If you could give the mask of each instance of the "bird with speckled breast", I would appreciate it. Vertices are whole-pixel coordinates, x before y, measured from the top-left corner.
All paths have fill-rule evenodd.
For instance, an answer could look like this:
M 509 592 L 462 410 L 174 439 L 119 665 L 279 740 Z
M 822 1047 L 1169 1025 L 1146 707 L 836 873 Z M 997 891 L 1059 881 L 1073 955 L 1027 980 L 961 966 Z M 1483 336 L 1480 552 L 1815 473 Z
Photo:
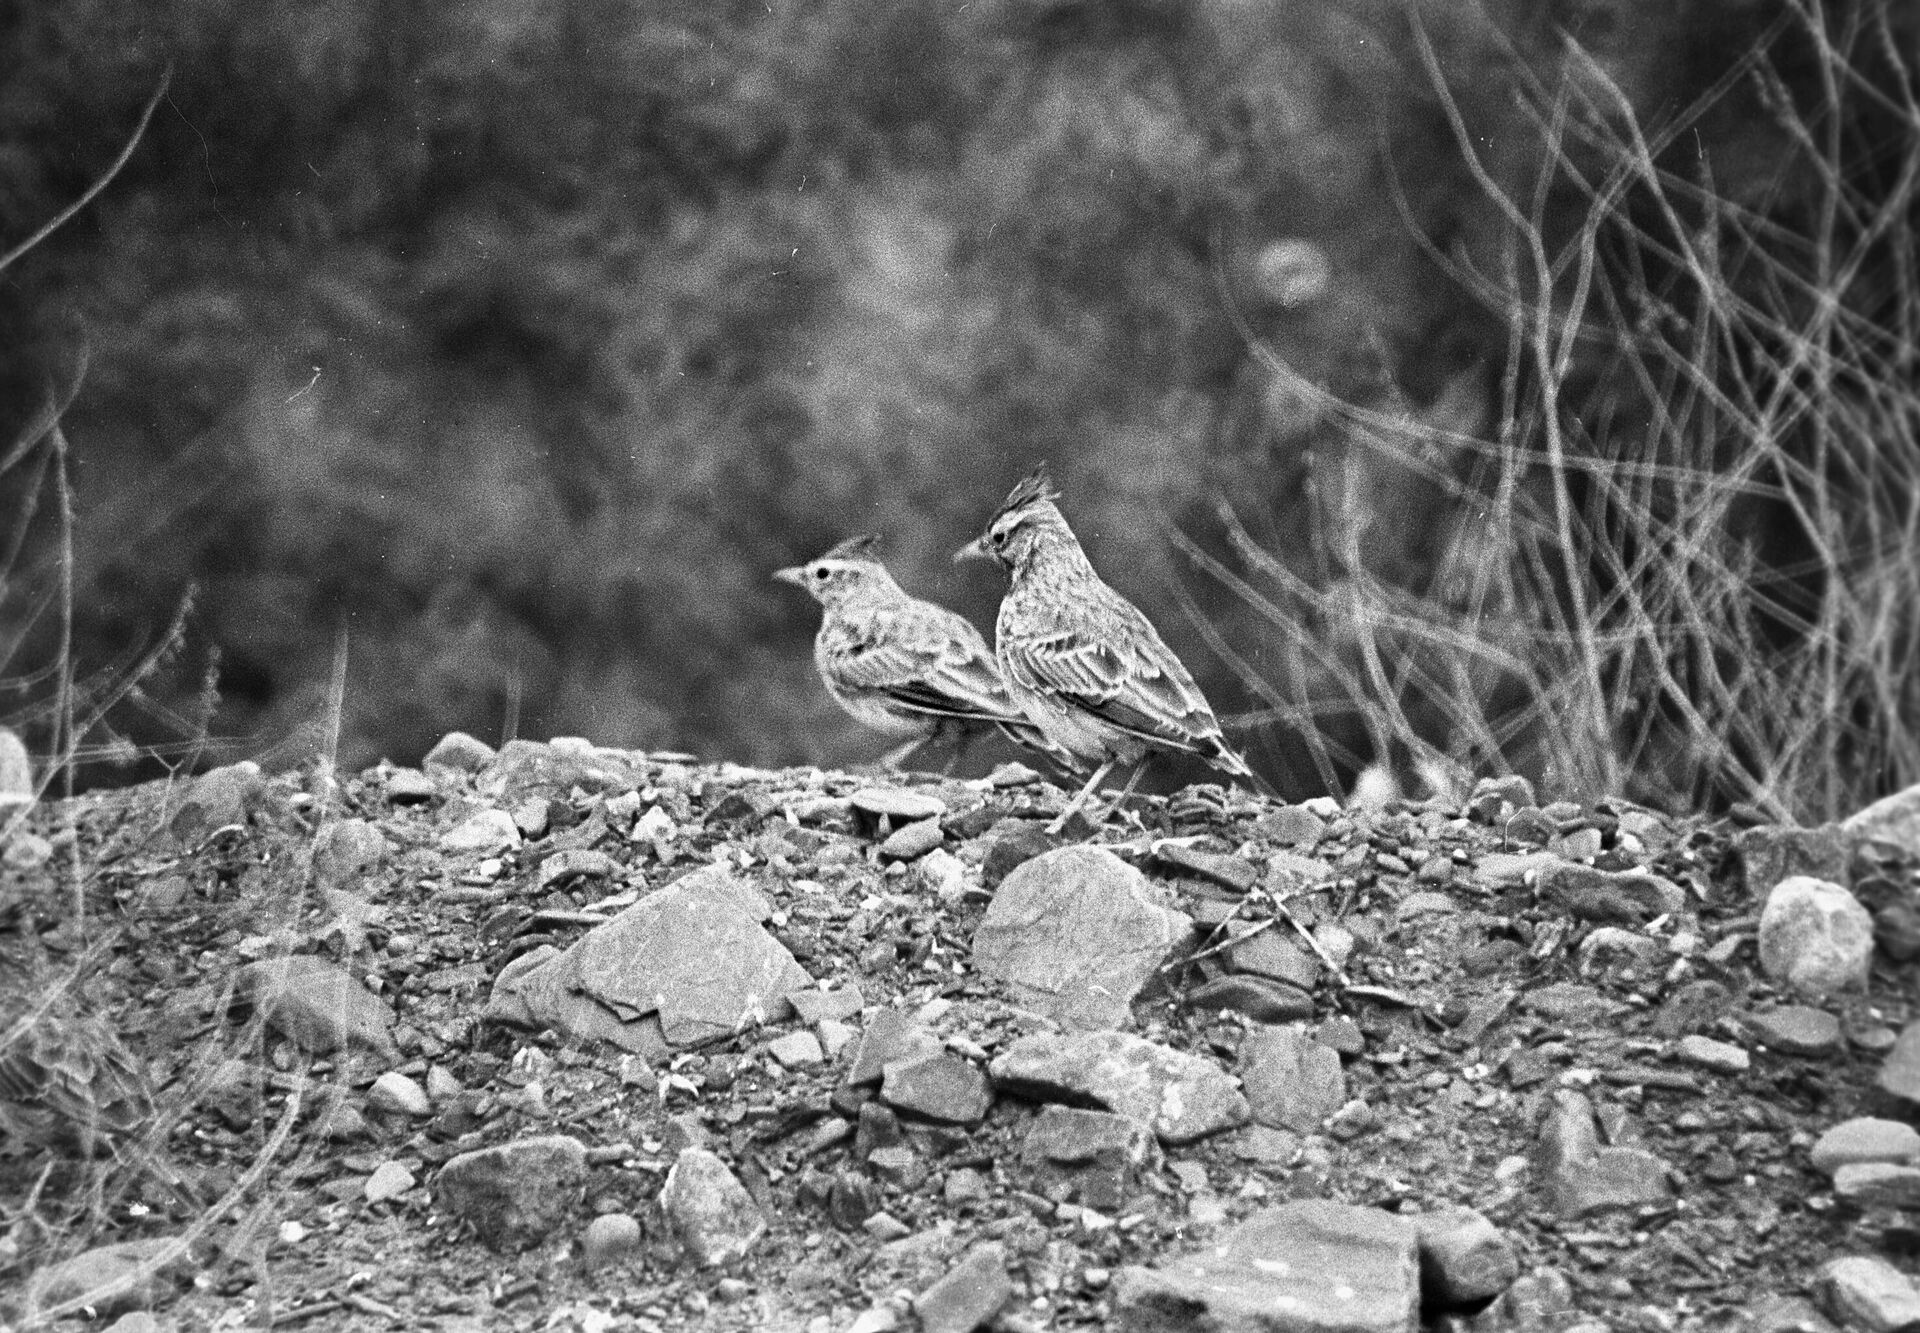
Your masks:
M 954 558 L 987 557 L 1003 566 L 1011 578 L 996 621 L 996 656 L 1006 685 L 1027 719 L 1053 743 L 1081 763 L 1096 765 L 1092 776 L 1051 826 L 1057 833 L 1118 765 L 1133 767 L 1133 778 L 1115 806 L 1124 803 L 1146 762 L 1156 753 L 1185 752 L 1232 776 L 1259 783 L 1245 759 L 1226 743 L 1218 720 L 1192 676 L 1142 612 L 1098 575 L 1056 503 L 1059 497 L 1044 464 L 1019 481 L 980 536 Z
M 958 733 L 962 749 L 972 736 L 992 727 L 1070 771 L 1082 771 L 1074 759 L 1029 723 L 1005 686 L 993 653 L 978 630 L 960 614 L 904 591 L 876 555 L 877 537 L 850 537 L 807 564 L 776 570 L 774 577 L 805 589 L 825 610 L 814 644 L 815 665 L 822 683 L 843 710 L 869 728 L 910 738 L 882 759 L 883 766 L 895 767 L 937 736 Z

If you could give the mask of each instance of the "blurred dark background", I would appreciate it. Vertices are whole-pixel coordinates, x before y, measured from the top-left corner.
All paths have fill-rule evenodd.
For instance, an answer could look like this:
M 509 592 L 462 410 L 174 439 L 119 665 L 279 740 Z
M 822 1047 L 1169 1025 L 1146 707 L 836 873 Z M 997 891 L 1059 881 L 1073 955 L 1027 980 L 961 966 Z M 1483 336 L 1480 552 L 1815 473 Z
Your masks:
M 1487 167 L 1523 190 L 1542 154 L 1516 93 L 1560 70 L 1572 35 L 1649 119 L 1693 102 L 1777 17 L 1764 2 L 1352 0 L 1280 5 L 1239 0 L 812 0 L 808 3 L 581 0 L 19 0 L 0 9 L 0 251 L 19 244 L 108 169 L 167 70 L 171 80 L 131 161 L 95 202 L 0 274 L 0 450 L 51 400 L 61 402 L 76 527 L 66 562 L 50 464 L 0 472 L 8 566 L 0 712 L 46 748 L 62 569 L 73 579 L 73 670 L 111 708 L 88 738 L 93 762 L 140 753 L 293 757 L 322 743 L 337 642 L 348 643 L 337 750 L 343 763 L 415 759 L 440 733 L 563 735 L 761 763 L 867 760 L 886 746 L 838 714 L 811 677 L 812 602 L 767 576 L 854 532 L 878 531 L 900 581 L 991 626 L 998 576 L 948 562 L 1023 470 L 1048 458 L 1095 560 L 1181 650 L 1262 768 L 1299 794 L 1374 756 L 1365 719 L 1312 706 L 1327 661 L 1286 642 L 1218 577 L 1199 574 L 1171 533 L 1233 566 L 1218 506 L 1306 580 L 1331 576 L 1314 536 L 1333 527 L 1380 577 L 1417 583 L 1452 520 L 1418 473 L 1350 443 L 1317 392 L 1443 431 L 1488 429 L 1502 393 L 1506 321 L 1456 279 L 1462 258 L 1497 270 L 1491 203 L 1464 163 L 1423 40 Z M 1688 143 L 1729 190 L 1760 189 L 1780 168 L 1777 127 L 1736 92 Z M 1253 676 L 1277 682 L 1292 711 L 1248 690 Z

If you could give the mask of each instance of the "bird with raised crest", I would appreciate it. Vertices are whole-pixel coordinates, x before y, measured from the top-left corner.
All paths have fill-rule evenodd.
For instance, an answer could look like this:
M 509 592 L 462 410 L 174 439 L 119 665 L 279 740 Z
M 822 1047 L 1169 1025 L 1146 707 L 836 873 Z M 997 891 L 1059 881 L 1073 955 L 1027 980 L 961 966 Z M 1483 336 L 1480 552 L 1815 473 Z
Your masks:
M 1029 722 L 1006 688 L 991 648 L 970 621 L 945 607 L 907 594 L 876 555 L 877 537 L 859 536 L 846 540 L 806 564 L 777 570 L 773 577 L 803 587 L 825 610 L 814 644 L 815 665 L 822 683 L 843 710 L 869 728 L 910 738 L 882 759 L 883 767 L 896 767 L 937 736 L 957 733 L 960 743 L 953 760 L 977 733 L 992 727 L 1070 771 L 1081 771 L 1075 759 Z
M 1157 752 L 1185 752 L 1232 776 L 1259 783 L 1244 758 L 1226 744 L 1218 720 L 1191 675 L 1141 611 L 1099 577 L 1056 503 L 1059 497 L 1044 464 L 1020 481 L 989 521 L 982 536 L 957 553 L 955 558 L 986 557 L 1001 563 L 1011 578 L 996 621 L 996 655 L 1004 681 L 1026 717 L 1055 745 L 1096 768 L 1048 830 L 1057 834 L 1118 765 L 1131 766 L 1134 774 L 1114 807 L 1124 803 L 1147 763 Z

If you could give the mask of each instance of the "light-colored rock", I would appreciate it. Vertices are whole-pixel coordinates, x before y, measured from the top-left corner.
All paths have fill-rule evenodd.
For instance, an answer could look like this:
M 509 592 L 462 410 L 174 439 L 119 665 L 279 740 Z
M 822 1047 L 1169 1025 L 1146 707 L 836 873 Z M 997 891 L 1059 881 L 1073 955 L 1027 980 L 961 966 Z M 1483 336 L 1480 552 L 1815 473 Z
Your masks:
M 1246 1123 L 1252 1117 L 1247 1101 L 1234 1080 L 1213 1061 L 1113 1030 L 1078 1034 L 1035 1034 L 1017 1040 L 992 1061 L 989 1072 L 999 1090 L 1036 1101 L 1055 1100 L 1084 1106 L 1088 1102 L 1148 1124 L 1164 1144 L 1187 1143 Z
M 1555 1212 L 1566 1219 L 1580 1218 L 1604 1211 L 1632 1209 L 1666 1201 L 1672 1192 L 1666 1164 L 1652 1152 L 1626 1145 L 1600 1146 L 1598 1123 L 1591 1102 L 1580 1092 L 1562 1088 L 1554 1094 L 1553 1105 L 1541 1127 L 1531 1161 Z
M 682 1150 L 668 1174 L 659 1202 L 686 1252 L 701 1266 L 715 1266 L 743 1256 L 766 1230 L 767 1222 L 751 1196 L 717 1155 L 700 1147 Z
M 441 767 L 467 773 L 478 773 L 497 757 L 497 752 L 490 746 L 467 733 L 455 731 L 446 734 L 432 747 L 423 760 L 423 766 Z
M 1873 1117 L 1855 1117 L 1831 1127 L 1822 1134 L 1810 1151 L 1811 1162 L 1816 1169 L 1830 1176 L 1843 1165 L 1861 1163 L 1920 1164 L 1920 1131 L 1908 1123 Z
M 879 854 L 886 860 L 913 861 L 940 847 L 944 838 L 938 819 L 925 819 L 906 824 L 893 830 L 880 844 Z
M 604 1042 L 646 1060 L 661 1060 L 672 1054 L 672 1047 L 663 1035 L 657 1012 L 628 1018 L 581 989 L 577 958 L 545 944 L 510 961 L 497 975 L 483 1015 L 488 1021 L 531 1029 L 549 1028 L 579 1042 Z
M 426 1089 L 415 1078 L 390 1070 L 381 1074 L 368 1089 L 367 1099 L 369 1104 L 377 1108 L 413 1117 L 425 1117 L 433 1114 L 433 1102 Z
M 1794 876 L 1777 884 L 1768 896 L 1759 925 L 1759 955 L 1766 975 L 1815 1000 L 1843 991 L 1865 988 L 1873 946 L 1873 921 L 1870 914 L 1843 886 L 1807 876 Z
M 1409 1221 L 1384 1211 L 1323 1200 L 1299 1200 L 1259 1213 L 1224 1234 L 1215 1244 L 1154 1266 L 1123 1268 L 1113 1279 L 1116 1326 L 1126 1333 L 1309 1333 L 1322 1330 L 1344 1333 L 1413 1333 L 1418 1326 L 1420 1286 L 1415 1229 Z
M 792 1012 L 784 996 L 813 983 L 806 971 L 742 906 L 730 889 L 681 881 L 642 899 L 607 923 L 588 932 L 567 952 L 577 960 L 578 988 L 617 1012 L 639 1014 L 657 1011 L 665 1038 L 677 1047 L 726 1036 L 746 1026 L 778 1020 Z
M 316 880 L 322 888 L 335 888 L 343 885 L 379 863 L 386 853 L 386 840 L 378 828 L 368 821 L 356 818 L 336 820 L 325 825 L 314 842 L 313 865 Z
M 472 814 L 443 834 L 439 840 L 439 847 L 443 852 L 459 854 L 492 855 L 520 846 L 521 834 L 511 814 L 506 810 L 490 808 Z
M 943 1052 L 891 1062 L 884 1067 L 881 1097 L 886 1104 L 927 1119 L 956 1124 L 976 1124 L 984 1118 L 992 1103 L 992 1090 L 985 1075 L 973 1063 L 961 1057 Z
M 1040 1011 L 1069 1029 L 1084 1031 L 1129 1025 L 1133 998 L 1153 977 L 1170 948 L 1191 930 L 1190 917 L 1164 905 L 1145 875 L 1102 848 L 1071 845 L 1027 859 L 1000 884 L 972 942 L 974 962 L 983 974 L 1006 982 L 1020 1004 Z
M 1238 1051 L 1237 1068 L 1254 1119 L 1265 1125 L 1306 1133 L 1316 1131 L 1324 1120 L 1347 1101 L 1346 1077 L 1338 1053 L 1313 1041 L 1309 1035 L 1297 1027 L 1255 1026 L 1247 1032 Z
M 867 1023 L 846 1082 L 856 1086 L 881 1081 L 888 1065 L 898 1062 L 937 1055 L 945 1050 L 944 1043 L 912 1013 L 901 1009 L 882 1009 Z
M 386 773 L 384 787 L 387 799 L 397 805 L 414 805 L 432 801 L 440 794 L 438 786 L 430 776 L 418 769 L 412 768 L 396 768 Z
M 1916 784 L 1871 804 L 1843 821 L 1842 831 L 1856 843 L 1877 842 L 1889 844 L 1902 850 L 1915 859 L 1920 859 L 1920 784 Z
M 294 955 L 246 964 L 236 975 L 236 991 L 264 1016 L 269 1025 L 303 1049 L 322 1054 L 350 1048 L 366 1049 L 391 1062 L 399 1057 L 390 1034 L 396 1019 L 388 1005 L 341 967 L 313 955 Z
M 637 1219 L 628 1213 L 614 1212 L 595 1217 L 583 1232 L 580 1244 L 581 1263 L 587 1272 L 627 1265 L 640 1257 L 643 1239 L 642 1229 Z
M 500 972 L 487 1008 L 488 1017 L 532 1028 L 551 1026 L 583 1039 L 607 1041 L 647 1058 L 663 1057 L 672 1046 L 696 1044 L 791 1015 L 787 994 L 812 987 L 812 978 L 758 922 L 768 910 L 764 899 L 717 862 L 654 892 L 588 932 L 565 951 L 533 951 Z
M 1001 1243 L 989 1241 L 976 1246 L 948 1273 L 913 1299 L 913 1310 L 919 1318 L 923 1333 L 970 1333 L 988 1323 L 1013 1295 L 1013 1286 L 1007 1271 L 1007 1251 Z
M 443 1065 L 436 1064 L 429 1067 L 425 1087 L 426 1092 L 434 1107 L 442 1106 L 460 1096 L 465 1090 L 460 1081 Z
M 242 825 L 265 789 L 265 778 L 259 765 L 250 759 L 210 770 L 192 781 L 175 807 L 168 828 L 175 838 L 184 843 L 197 842 L 219 828 Z
M 786 997 L 803 1022 L 816 1023 L 828 1020 L 845 1020 L 859 1013 L 865 1005 L 865 998 L 857 985 L 846 985 L 834 990 L 825 991 L 810 987 L 789 992 Z
M 1876 1078 L 1877 1085 L 1888 1094 L 1908 1104 L 1920 1105 L 1920 1019 L 1914 1019 L 1902 1029 L 1893 1046 L 1884 1057 Z
M 1920 1290 L 1899 1270 L 1878 1257 L 1850 1256 L 1831 1260 L 1820 1269 L 1818 1283 L 1828 1309 L 1844 1325 L 1874 1333 L 1906 1333 L 1920 1324 Z
M 959 856 L 937 845 L 914 863 L 912 880 L 918 891 L 927 893 L 949 905 L 960 903 L 973 881 L 967 865 Z
M 888 833 L 916 822 L 938 818 L 946 812 L 946 803 L 932 793 L 905 787 L 869 787 L 856 790 L 849 799 L 856 820 L 871 831 L 880 832 L 882 825 Z
M 1519 1276 L 1518 1260 L 1509 1238 L 1483 1214 L 1471 1208 L 1460 1207 L 1412 1217 L 1418 1236 L 1422 1284 L 1427 1309 L 1458 1309 L 1477 1305 L 1503 1293 Z
M 378 1204 L 399 1198 L 414 1188 L 417 1182 L 411 1171 L 402 1163 L 390 1160 L 379 1164 L 366 1181 L 363 1194 L 369 1204 Z
M 1740 1326 L 1743 1333 L 1839 1333 L 1834 1325 L 1805 1297 L 1766 1294 L 1753 1301 L 1744 1311 L 1744 1321 Z
M 825 1053 L 817 1036 L 811 1031 L 803 1030 L 785 1034 L 769 1043 L 768 1050 L 784 1069 L 806 1069 L 816 1067 L 825 1061 Z
M 1842 1048 L 1843 1034 L 1838 1017 L 1824 1010 L 1802 1005 L 1785 1005 L 1746 1015 L 1742 1023 L 1755 1039 L 1771 1049 L 1792 1054 L 1818 1057 L 1836 1053 Z
M 36 786 L 31 761 L 24 744 L 16 732 L 6 727 L 0 727 L 0 819 L 7 818 L 35 801 Z
M 1681 1038 L 1676 1047 L 1678 1055 L 1689 1063 L 1721 1073 L 1742 1073 L 1750 1069 L 1751 1061 L 1748 1052 L 1738 1046 L 1696 1034 L 1691 1034 Z

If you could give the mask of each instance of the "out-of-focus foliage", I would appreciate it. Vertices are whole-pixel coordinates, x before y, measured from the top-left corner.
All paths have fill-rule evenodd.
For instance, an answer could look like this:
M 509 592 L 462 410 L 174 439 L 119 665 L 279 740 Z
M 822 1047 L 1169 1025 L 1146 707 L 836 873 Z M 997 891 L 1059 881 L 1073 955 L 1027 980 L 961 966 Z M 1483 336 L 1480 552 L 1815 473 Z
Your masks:
M 1440 0 L 1278 6 L 1244 0 L 816 0 L 798 4 L 478 0 L 39 0 L 0 19 L 0 250 L 29 233 L 97 177 L 165 67 L 172 85 L 131 165 L 83 215 L 0 277 L 0 442 L 88 365 L 64 428 L 74 457 L 76 663 L 124 661 L 160 636 L 191 587 L 186 634 L 113 724 L 136 743 L 172 740 L 207 698 L 212 739 L 248 753 L 311 742 L 342 630 L 348 645 L 341 760 L 415 756 L 440 732 L 567 734 L 765 762 L 870 757 L 875 743 L 837 714 L 810 677 L 811 604 L 766 576 L 854 531 L 881 531 L 903 583 L 987 621 L 999 592 L 983 570 L 946 562 L 1032 461 L 1051 459 L 1096 559 L 1168 632 L 1229 712 L 1264 678 L 1307 700 L 1340 664 L 1300 651 L 1218 580 L 1182 578 L 1169 527 L 1231 560 L 1214 507 L 1223 495 L 1263 548 L 1326 575 L 1310 518 L 1338 514 L 1377 573 L 1417 584 L 1443 529 L 1416 474 L 1374 465 L 1322 406 L 1268 371 L 1273 360 L 1335 398 L 1480 430 L 1497 414 L 1507 326 L 1448 266 L 1499 231 L 1419 54 L 1422 32 L 1507 183 L 1538 175 L 1518 89 L 1561 71 L 1571 32 L 1649 114 L 1699 93 L 1767 30 L 1765 6 L 1693 5 L 1683 29 L 1633 0 L 1471 8 Z M 1370 757 L 1365 719 L 1294 714 L 1248 740 L 1261 765 L 1297 789 L 1325 781 L 1298 736 L 1315 728 L 1352 764 Z M 50 508 L 41 505 L 0 606 L 44 607 L 61 562 Z M 1698 150 L 1734 183 L 1760 180 L 1768 141 L 1729 121 Z M 0 670 L 23 678 L 58 651 L 55 618 L 39 615 Z M 31 682 L 0 696 L 0 714 L 33 723 Z

